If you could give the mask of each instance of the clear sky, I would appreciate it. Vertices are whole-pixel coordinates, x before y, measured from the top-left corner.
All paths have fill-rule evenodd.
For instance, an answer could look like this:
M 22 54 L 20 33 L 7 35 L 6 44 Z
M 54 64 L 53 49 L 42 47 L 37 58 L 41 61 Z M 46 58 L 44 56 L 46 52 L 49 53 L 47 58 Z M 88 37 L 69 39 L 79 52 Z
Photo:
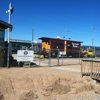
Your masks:
M 11 24 L 13 25 L 13 29 L 10 35 L 10 38 L 15 39 L 32 40 L 32 29 L 34 29 L 34 40 L 37 41 L 39 37 L 48 37 L 55 38 L 56 36 L 60 36 L 60 38 L 64 38 L 62 37 L 65 36 L 65 39 L 71 38 L 71 40 L 80 41 L 84 42 L 83 43 L 82 45 L 92 45 L 92 39 L 94 39 L 94 45 L 99 46 L 100 46 L 100 29 L 97 28 L 100 28 L 100 0 L 0 0 L 0 19 L 5 21 L 8 22 L 8 14 L 6 14 L 6 10 L 8 10 L 8 6 L 10 2 L 12 3 L 12 7 L 14 7 L 14 11 L 12 15 L 11 16 Z M 7 29 L 5 37 L 7 38 Z

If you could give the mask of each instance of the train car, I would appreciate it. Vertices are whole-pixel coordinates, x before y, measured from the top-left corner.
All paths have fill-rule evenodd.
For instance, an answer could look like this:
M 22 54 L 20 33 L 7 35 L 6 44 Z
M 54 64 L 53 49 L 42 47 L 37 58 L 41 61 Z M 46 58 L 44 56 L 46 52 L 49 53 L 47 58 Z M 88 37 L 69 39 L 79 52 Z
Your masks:
M 69 40 L 71 41 L 67 40 L 67 56 L 70 57 L 77 57 L 82 56 L 80 51 L 81 45 L 82 42 L 77 41 L 73 41 Z
M 70 40 L 60 39 L 60 37 L 52 38 L 45 37 L 41 37 L 38 39 L 42 40 L 41 49 L 41 54 L 42 54 L 46 57 L 47 56 L 48 58 L 49 54 L 49 50 L 51 53 L 51 57 L 57 57 L 57 56 L 59 52 L 59 56 L 74 57 L 79 57 L 79 55 L 81 44 L 83 42 L 78 41 L 74 41 Z

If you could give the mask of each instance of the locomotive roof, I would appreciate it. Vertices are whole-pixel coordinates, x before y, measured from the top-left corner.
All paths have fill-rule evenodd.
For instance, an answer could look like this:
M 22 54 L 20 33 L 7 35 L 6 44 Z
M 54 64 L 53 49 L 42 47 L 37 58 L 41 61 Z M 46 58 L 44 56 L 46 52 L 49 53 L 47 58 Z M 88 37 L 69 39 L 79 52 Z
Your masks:
M 45 37 L 41 37 L 38 39 L 43 40 L 44 39 L 55 40 L 59 40 L 57 39 L 61 40 L 66 41 L 64 40 L 69 41 L 78 42 L 82 43 L 84 42 L 80 41 L 69 40 L 57 38 L 53 38 Z
M 5 22 L 1 20 L 0 21 L 0 27 L 5 29 L 10 28 L 12 31 L 12 25 Z

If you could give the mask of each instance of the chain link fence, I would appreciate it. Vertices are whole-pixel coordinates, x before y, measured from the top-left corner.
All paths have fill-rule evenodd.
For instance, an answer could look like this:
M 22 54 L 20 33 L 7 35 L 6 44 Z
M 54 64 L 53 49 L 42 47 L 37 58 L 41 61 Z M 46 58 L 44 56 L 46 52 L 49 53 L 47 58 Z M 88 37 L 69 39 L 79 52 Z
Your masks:
M 65 52 L 63 50 L 59 49 L 47 49 L 49 50 L 38 49 L 38 50 L 34 52 L 33 57 L 34 58 L 33 63 L 36 63 L 36 65 L 41 66 L 50 66 L 48 67 L 57 66 L 61 66 L 74 65 L 78 65 L 80 64 L 82 59 L 83 59 L 82 56 L 81 51 L 76 50 L 72 50 Z M 12 47 L 11 49 L 10 47 L 11 54 L 10 52 L 9 63 L 11 66 L 18 66 L 19 62 L 17 62 L 17 50 L 32 50 L 32 49 L 25 47 L 21 48 L 17 47 Z M 8 61 L 7 59 L 8 47 L 1 47 L 0 45 L 0 66 L 5 66 L 6 68 Z
M 44 51 L 40 49 L 38 54 L 35 54 L 34 58 L 35 56 L 34 61 L 40 66 L 50 66 L 48 67 L 53 66 L 60 66 L 73 65 L 77 65 L 81 63 L 81 52 L 80 51 L 76 51 L 75 49 L 75 51 L 67 52 L 67 53 L 62 50 L 56 49 L 44 50 Z M 73 56 L 74 55 L 76 56 Z

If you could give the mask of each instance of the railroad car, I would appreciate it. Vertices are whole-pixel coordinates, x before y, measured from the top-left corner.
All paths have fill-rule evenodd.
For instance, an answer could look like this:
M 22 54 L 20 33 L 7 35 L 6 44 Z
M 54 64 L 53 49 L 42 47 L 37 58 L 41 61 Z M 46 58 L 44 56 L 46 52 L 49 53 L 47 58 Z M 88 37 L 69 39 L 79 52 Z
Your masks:
M 53 38 L 45 37 L 40 37 L 39 40 L 42 40 L 41 49 L 41 54 L 45 55 L 43 56 L 45 57 L 49 57 L 49 55 L 52 57 L 57 57 L 59 53 L 59 56 L 72 57 L 77 57 L 81 56 L 80 50 L 81 46 L 82 41 L 81 43 L 81 41 L 76 41 L 70 40 L 60 39 L 60 37 Z M 49 53 L 50 50 L 51 53 Z

